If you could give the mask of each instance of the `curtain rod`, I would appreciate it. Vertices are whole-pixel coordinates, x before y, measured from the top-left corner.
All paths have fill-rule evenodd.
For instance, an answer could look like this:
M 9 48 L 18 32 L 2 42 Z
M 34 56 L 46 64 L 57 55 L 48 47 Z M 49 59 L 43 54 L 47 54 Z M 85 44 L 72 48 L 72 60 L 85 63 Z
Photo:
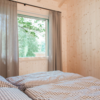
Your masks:
M 52 11 L 57 11 L 55 10 L 54 10 L 46 8 L 33 5 L 29 4 L 16 1 L 10 0 L 9 1 L 15 2 L 21 4 L 23 4 L 25 7 L 26 5 L 39 8 Z M 62 13 L 59 11 L 58 11 L 58 12 Z

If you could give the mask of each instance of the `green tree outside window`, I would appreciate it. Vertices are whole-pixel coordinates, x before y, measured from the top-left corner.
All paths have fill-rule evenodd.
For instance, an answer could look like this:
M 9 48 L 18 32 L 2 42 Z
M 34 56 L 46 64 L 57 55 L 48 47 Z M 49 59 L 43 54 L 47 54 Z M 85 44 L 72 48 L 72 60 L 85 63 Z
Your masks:
M 45 21 L 43 20 L 39 20 L 28 18 L 22 17 L 18 17 L 18 36 L 19 40 L 18 38 L 19 42 L 19 57 L 35 57 L 35 53 L 40 52 L 44 52 L 45 54 Z

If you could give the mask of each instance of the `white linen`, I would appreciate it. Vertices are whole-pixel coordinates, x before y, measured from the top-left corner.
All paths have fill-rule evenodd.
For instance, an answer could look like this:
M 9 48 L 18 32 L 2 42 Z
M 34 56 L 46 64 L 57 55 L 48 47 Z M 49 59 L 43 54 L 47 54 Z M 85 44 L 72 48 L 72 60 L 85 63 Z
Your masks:
M 19 87 L 19 89 L 24 90 L 27 88 L 31 88 L 31 87 L 43 85 L 57 82 L 65 80 L 72 80 L 77 78 L 81 78 L 82 76 L 78 74 L 70 73 L 66 73 L 59 71 L 50 71 L 52 72 L 47 72 L 35 73 L 22 76 L 13 77 L 7 78 L 8 81 L 15 85 Z
M 27 89 L 26 89 L 25 93 L 30 97 L 35 100 L 100 100 L 100 80 L 97 79 L 92 77 L 83 77 L 85 78 L 81 78 L 70 81 L 66 80 L 66 81 L 59 82 L 55 84 L 56 83 L 45 85 L 39 86 Z
M 33 100 L 31 99 L 25 94 L 19 90 L 15 88 L 0 88 L 0 100 Z
M 17 87 L 8 82 L 4 77 L 0 76 L 0 87 L 6 87 L 13 88 L 17 88 Z

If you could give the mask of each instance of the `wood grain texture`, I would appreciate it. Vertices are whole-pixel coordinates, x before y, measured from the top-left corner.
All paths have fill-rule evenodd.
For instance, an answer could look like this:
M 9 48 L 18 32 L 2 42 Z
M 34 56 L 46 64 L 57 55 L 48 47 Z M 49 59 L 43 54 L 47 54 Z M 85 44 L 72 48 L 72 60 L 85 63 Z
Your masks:
M 37 2 L 40 2 L 42 0 L 37 0 Z
M 62 0 L 59 5 L 60 8 L 63 4 L 64 4 L 66 0 Z
M 19 58 L 19 75 L 24 75 L 37 72 L 44 72 L 48 71 L 48 66 L 47 68 L 48 64 L 48 58 L 44 57 L 46 58 L 41 58 L 43 57 L 39 58 Z
M 67 40 L 67 70 L 68 72 L 72 72 L 81 74 L 85 76 L 93 76 L 99 78 L 100 78 L 100 0 L 68 0 L 67 5 Z

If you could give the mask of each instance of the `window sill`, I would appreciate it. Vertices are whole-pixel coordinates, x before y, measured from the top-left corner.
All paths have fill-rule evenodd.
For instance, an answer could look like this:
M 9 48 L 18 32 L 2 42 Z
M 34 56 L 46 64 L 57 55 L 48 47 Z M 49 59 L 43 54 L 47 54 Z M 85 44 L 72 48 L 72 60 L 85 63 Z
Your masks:
M 19 58 L 19 61 L 27 61 L 40 60 L 48 60 L 48 56 L 46 57 L 29 57 L 23 58 Z

